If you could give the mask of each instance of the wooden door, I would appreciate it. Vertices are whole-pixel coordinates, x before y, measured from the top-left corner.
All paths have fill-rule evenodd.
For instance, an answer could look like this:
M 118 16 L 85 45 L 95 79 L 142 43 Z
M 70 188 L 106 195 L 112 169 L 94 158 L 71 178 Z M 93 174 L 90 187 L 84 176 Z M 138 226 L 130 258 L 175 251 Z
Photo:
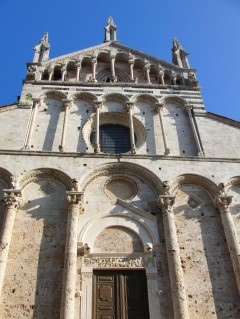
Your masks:
M 93 280 L 93 319 L 149 319 L 149 317 L 146 277 L 144 270 L 95 270 Z

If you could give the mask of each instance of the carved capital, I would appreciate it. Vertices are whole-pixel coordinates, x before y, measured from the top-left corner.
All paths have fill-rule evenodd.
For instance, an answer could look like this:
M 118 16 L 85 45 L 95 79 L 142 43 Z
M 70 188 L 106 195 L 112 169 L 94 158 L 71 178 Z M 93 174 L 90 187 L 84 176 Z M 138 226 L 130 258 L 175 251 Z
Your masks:
M 220 195 L 219 196 L 215 198 L 215 205 L 221 212 L 225 212 L 229 210 L 229 205 L 231 204 L 232 200 L 232 196 Z
M 94 104 L 94 106 L 95 112 L 98 108 L 99 110 L 102 106 L 102 101 L 94 100 L 93 102 Z
M 6 207 L 11 207 L 18 209 L 22 203 L 22 199 L 21 192 L 20 190 L 4 190 L 4 196 L 3 200 L 5 208 Z
M 126 102 L 126 109 L 128 113 L 129 111 L 134 109 L 134 102 Z
M 169 211 L 169 212 L 171 211 L 172 213 L 172 209 L 175 202 L 175 196 L 167 195 L 159 195 L 158 200 L 158 204 L 160 208 L 164 211 Z
M 64 99 L 63 102 L 65 108 L 70 108 L 72 105 L 72 100 L 70 99 Z
M 159 113 L 163 110 L 163 104 L 159 103 L 155 103 L 155 110 L 158 114 Z
M 67 202 L 69 205 L 70 206 L 75 205 L 80 207 L 82 200 L 83 194 L 82 192 L 72 191 L 68 191 L 67 193 L 66 191 L 67 198 Z
M 40 106 L 41 104 L 41 98 L 32 98 L 33 103 L 34 107 L 36 106 Z
M 97 64 L 97 59 L 94 55 L 94 57 L 92 57 L 92 62 L 91 60 L 92 64 Z

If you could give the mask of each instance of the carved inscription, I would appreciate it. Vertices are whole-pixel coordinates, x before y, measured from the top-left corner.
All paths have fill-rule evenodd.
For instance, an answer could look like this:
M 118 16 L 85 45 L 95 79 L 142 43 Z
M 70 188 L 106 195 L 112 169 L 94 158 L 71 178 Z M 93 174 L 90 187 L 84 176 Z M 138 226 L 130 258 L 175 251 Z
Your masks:
M 109 258 L 93 257 L 94 258 L 84 257 L 83 260 L 83 264 L 88 267 L 109 268 L 113 267 L 118 268 L 118 267 L 122 268 L 133 267 L 155 267 L 155 258 L 151 256 L 151 257 L 128 258 L 126 257 L 107 257 Z

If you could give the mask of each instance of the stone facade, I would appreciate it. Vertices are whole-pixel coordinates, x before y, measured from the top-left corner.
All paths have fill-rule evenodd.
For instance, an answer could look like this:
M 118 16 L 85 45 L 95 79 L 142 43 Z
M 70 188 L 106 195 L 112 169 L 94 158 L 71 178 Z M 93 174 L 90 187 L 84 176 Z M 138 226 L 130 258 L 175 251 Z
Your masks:
M 240 159 L 238 145 L 240 137 L 240 122 L 206 112 L 196 77 L 196 70 L 190 68 L 186 52 L 175 38 L 173 42 L 173 64 L 119 44 L 116 34 L 117 28 L 110 17 L 105 29 L 105 43 L 49 60 L 50 47 L 46 33 L 35 48 L 34 61 L 28 64 L 27 73 L 19 104 L 0 107 L 0 121 L 4 127 L 0 136 L 0 227 L 0 318 L 35 319 L 95 319 L 95 284 L 93 277 L 95 270 L 113 270 L 120 273 L 125 270 L 145 271 L 146 278 L 149 314 L 150 319 L 215 319 L 240 318 L 240 253 L 239 238 L 240 186 Z M 124 153 L 115 149 L 109 152 L 102 150 L 109 142 L 102 139 L 102 128 L 109 125 L 114 132 L 114 127 L 127 127 L 129 148 Z M 97 318 L 113 318 L 112 313 L 108 311 Z

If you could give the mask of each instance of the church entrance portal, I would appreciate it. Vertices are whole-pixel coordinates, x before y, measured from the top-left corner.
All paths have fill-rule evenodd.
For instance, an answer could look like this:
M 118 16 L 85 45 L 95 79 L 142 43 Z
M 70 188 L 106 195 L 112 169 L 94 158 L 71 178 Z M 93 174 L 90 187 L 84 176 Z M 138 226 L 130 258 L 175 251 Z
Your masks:
M 148 299 L 147 292 L 147 284 L 145 270 L 133 270 L 94 270 L 93 275 L 93 319 L 149 319 Z

